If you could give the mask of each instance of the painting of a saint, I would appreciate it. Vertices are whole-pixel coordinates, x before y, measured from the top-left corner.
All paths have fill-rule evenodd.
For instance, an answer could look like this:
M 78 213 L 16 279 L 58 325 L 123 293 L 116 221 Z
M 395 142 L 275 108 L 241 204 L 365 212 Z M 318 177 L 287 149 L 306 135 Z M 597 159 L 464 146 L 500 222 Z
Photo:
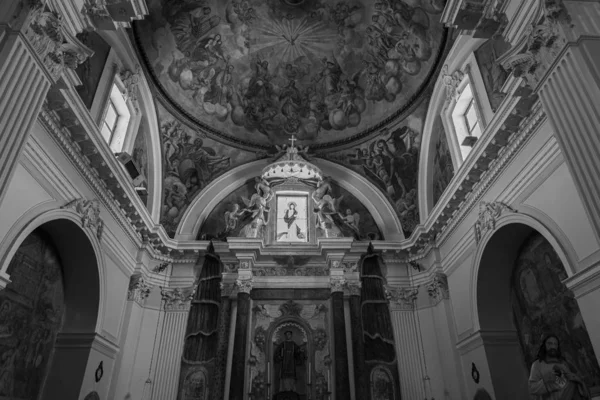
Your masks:
M 308 238 L 307 227 L 307 196 L 278 196 L 277 203 L 277 242 L 307 242 Z

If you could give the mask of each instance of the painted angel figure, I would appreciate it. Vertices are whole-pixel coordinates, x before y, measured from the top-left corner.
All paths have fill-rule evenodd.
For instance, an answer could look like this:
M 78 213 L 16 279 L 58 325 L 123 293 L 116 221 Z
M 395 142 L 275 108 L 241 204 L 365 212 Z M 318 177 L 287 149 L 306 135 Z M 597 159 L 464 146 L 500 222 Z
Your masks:
M 360 214 L 356 212 L 354 213 L 353 214 L 351 209 L 346 209 L 345 215 L 342 215 L 342 213 L 337 213 L 344 222 L 344 224 L 351 228 L 356 234 L 357 235 L 359 235 L 359 230 Z

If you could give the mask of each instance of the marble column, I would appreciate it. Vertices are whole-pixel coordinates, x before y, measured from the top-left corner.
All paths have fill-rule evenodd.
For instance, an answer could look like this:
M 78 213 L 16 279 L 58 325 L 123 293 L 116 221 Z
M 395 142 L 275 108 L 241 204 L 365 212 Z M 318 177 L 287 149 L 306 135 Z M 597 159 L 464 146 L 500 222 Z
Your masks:
M 360 292 L 349 295 L 350 320 L 352 339 L 352 349 L 354 361 L 355 392 L 357 399 L 369 399 L 369 378 L 366 374 L 364 344 L 362 330 L 362 326 L 360 306 L 361 300 Z
M 0 4 L 0 91 L 1 95 L 0 100 L 0 204 L 4 197 L 33 124 L 36 120 L 49 88 L 59 80 L 65 68 L 74 68 L 92 54 L 63 27 L 61 19 L 43 7 L 43 2 L 16 0 L 2 0 Z
M 132 379 L 136 352 L 144 314 L 144 304 L 150 293 L 152 285 L 148 284 L 141 273 L 136 273 L 131 276 L 127 294 L 127 302 L 124 315 L 125 327 L 122 333 L 121 340 L 119 344 L 122 351 L 118 354 L 113 375 L 115 383 L 112 387 L 108 397 L 111 398 L 122 399 L 129 393 L 130 385 Z
M 234 288 L 234 284 L 221 282 L 221 306 L 219 318 L 219 340 L 217 352 L 217 357 L 215 365 L 217 369 L 215 373 L 215 380 L 212 392 L 215 399 L 220 398 L 224 398 L 224 393 L 227 369 L 227 363 L 231 320 L 232 302 L 230 298 Z
M 156 368 L 153 381 L 152 400 L 176 399 L 177 395 L 178 382 L 181 366 L 181 360 L 186 327 L 191 301 L 193 297 L 195 286 L 180 288 L 161 288 L 161 292 L 164 310 L 159 328 L 160 336 L 155 351 Z
M 348 382 L 350 393 L 349 400 L 357 400 L 356 385 L 356 378 L 354 374 L 355 358 L 353 345 L 352 322 L 352 315 L 350 309 L 350 300 L 351 296 L 360 296 L 361 283 L 358 279 L 358 276 L 351 276 L 351 274 L 346 282 L 344 289 L 344 318 L 345 318 L 347 359 L 348 365 Z
M 245 381 L 246 361 L 246 351 L 250 318 L 250 302 L 251 304 L 250 294 L 252 287 L 252 279 L 236 280 L 236 285 L 238 289 L 237 300 L 237 312 L 235 326 L 235 335 L 233 347 L 233 354 L 230 383 L 229 400 L 243 400 L 245 394 L 248 389 Z
M 600 2 L 564 1 L 564 21 L 559 24 L 562 33 L 561 38 L 552 45 L 542 49 L 551 54 L 557 54 L 557 57 L 541 81 L 538 93 L 547 115 L 554 129 L 555 135 L 564 156 L 596 235 L 600 240 L 600 163 L 600 140 L 598 134 L 600 123 L 600 114 L 597 109 L 600 102 L 600 20 Z
M 331 301 L 333 325 L 333 338 L 335 366 L 335 398 L 346 399 L 350 398 L 347 345 L 346 340 L 346 329 L 344 310 L 344 302 L 343 283 L 346 283 L 340 279 L 337 281 L 331 280 Z

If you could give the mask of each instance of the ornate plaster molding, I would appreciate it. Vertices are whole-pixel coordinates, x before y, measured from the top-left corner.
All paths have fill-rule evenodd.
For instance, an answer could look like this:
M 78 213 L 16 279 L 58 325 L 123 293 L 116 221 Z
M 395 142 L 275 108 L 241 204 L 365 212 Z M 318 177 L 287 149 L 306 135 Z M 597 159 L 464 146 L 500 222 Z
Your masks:
M 31 44 L 36 54 L 42 61 L 53 81 L 56 82 L 60 77 L 66 68 L 74 70 L 82 63 L 93 54 L 93 51 L 85 46 L 69 33 L 67 29 L 63 26 L 62 17 L 55 12 L 47 10 L 40 2 L 31 12 L 30 23 L 25 32 L 25 36 Z
M 246 270 L 252 269 L 253 264 L 251 260 L 241 260 L 239 264 L 239 269 Z
M 331 277 L 330 280 L 329 284 L 331 291 L 331 293 L 338 292 L 342 292 L 344 291 L 344 287 L 346 283 L 346 279 L 342 276 L 334 276 L 336 277 Z
M 479 206 L 479 212 L 478 219 L 473 227 L 475 236 L 476 243 L 478 244 L 485 233 L 494 230 L 496 226 L 496 222 L 504 212 L 511 212 L 516 213 L 517 211 L 502 202 L 484 202 L 482 201 Z
M 431 282 L 426 285 L 426 288 L 430 298 L 436 303 L 442 300 L 449 298 L 449 292 L 447 276 L 442 273 L 436 273 L 433 277 Z
M 543 15 L 538 21 L 530 26 L 523 38 L 501 61 L 502 66 L 508 71 L 512 71 L 515 77 L 524 79 L 527 87 L 531 90 L 535 90 L 538 86 L 548 70 L 561 53 L 567 42 L 564 29 L 570 27 L 571 18 L 562 0 L 545 0 L 543 6 Z
M 237 287 L 238 293 L 243 293 L 250 294 L 251 291 L 253 287 L 253 279 L 251 278 L 249 279 L 237 279 L 235 283 L 236 287 Z
M 149 295 L 153 286 L 145 281 L 144 276 L 140 273 L 136 273 L 138 274 L 133 274 L 130 278 L 127 297 L 128 301 L 134 301 L 142 306 L 145 301 Z
M 346 273 L 356 272 L 358 268 L 358 262 L 354 261 L 350 262 L 342 262 L 344 271 Z
M 132 103 L 138 112 L 139 110 L 139 106 L 137 96 L 138 85 L 141 78 L 140 69 L 137 65 L 136 71 L 132 73 L 132 70 L 124 69 L 118 74 L 125 88 L 124 98 Z
M 465 75 L 465 73 L 459 70 L 450 73 L 447 63 L 442 69 L 441 73 L 442 81 L 446 89 L 446 97 L 448 101 L 457 100 L 461 93 L 458 91 L 458 87 L 462 81 Z
M 61 207 L 61 209 L 72 209 L 80 215 L 82 228 L 89 228 L 96 231 L 96 235 L 99 241 L 102 239 L 102 235 L 104 228 L 104 223 L 100 216 L 100 204 L 98 200 L 89 200 L 81 198 L 69 202 Z
M 239 263 L 237 262 L 227 262 L 223 264 L 224 266 L 224 272 L 229 273 L 235 273 L 238 271 L 239 267 Z
M 390 285 L 385 285 L 385 293 L 387 298 L 389 302 L 395 305 L 400 306 L 401 309 L 411 310 L 415 308 L 415 304 L 417 299 L 419 290 L 419 286 L 413 287 L 394 287 Z
M 189 310 L 190 304 L 195 292 L 195 287 L 187 287 L 165 288 L 161 287 L 161 295 L 164 302 L 164 307 L 165 311 L 185 311 Z

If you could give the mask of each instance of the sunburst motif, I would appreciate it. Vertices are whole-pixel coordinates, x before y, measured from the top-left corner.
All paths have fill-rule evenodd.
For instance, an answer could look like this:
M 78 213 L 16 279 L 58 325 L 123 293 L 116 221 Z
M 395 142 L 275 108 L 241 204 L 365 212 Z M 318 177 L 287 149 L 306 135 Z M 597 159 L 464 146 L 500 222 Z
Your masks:
M 269 48 L 273 48 L 274 52 L 280 55 L 283 62 L 290 62 L 300 57 L 312 54 L 318 57 L 330 55 L 333 47 L 332 44 L 337 38 L 337 32 L 325 23 L 321 21 L 314 23 L 305 18 L 301 20 L 294 19 L 290 20 L 275 21 L 267 20 L 259 30 L 262 35 L 251 47 L 251 52 L 259 52 Z

